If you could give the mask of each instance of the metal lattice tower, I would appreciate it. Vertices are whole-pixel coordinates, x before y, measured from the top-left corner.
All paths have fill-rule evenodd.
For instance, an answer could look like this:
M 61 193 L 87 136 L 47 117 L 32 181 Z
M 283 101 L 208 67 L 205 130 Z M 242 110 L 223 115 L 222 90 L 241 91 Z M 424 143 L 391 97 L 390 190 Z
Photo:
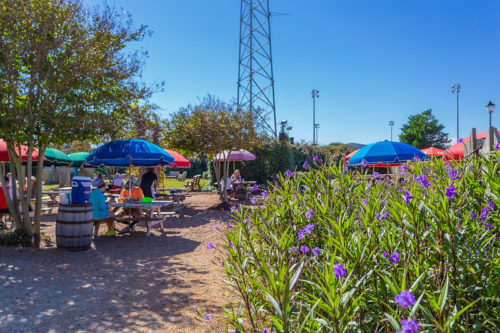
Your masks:
M 251 110 L 264 125 L 265 129 L 277 138 L 275 98 L 274 93 L 274 84 L 271 43 L 269 0 L 241 0 L 240 29 L 239 56 L 238 85 L 238 90 L 237 99 L 239 108 Z

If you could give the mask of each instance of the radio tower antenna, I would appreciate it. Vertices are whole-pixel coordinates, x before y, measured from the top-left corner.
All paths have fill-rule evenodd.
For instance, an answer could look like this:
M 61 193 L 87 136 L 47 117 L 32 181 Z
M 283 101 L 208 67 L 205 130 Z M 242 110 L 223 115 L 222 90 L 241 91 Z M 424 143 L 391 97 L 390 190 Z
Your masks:
M 240 27 L 239 56 L 238 83 L 237 102 L 239 108 L 251 111 L 263 125 L 264 129 L 275 137 L 277 137 L 275 98 L 271 43 L 269 0 L 241 0 Z

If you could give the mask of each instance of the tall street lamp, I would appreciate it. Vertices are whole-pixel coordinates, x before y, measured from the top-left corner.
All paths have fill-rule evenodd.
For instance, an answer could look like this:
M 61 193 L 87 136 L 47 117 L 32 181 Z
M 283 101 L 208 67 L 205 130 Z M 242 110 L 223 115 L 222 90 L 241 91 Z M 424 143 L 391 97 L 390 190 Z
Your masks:
M 452 85 L 452 93 L 456 93 L 457 99 L 456 105 L 457 111 L 457 142 L 460 138 L 459 133 L 459 95 L 461 86 L 459 83 L 455 83 L 457 84 Z
M 393 141 L 393 131 L 394 121 L 389 121 L 389 125 L 391 130 L 391 137 L 390 135 L 391 140 L 389 141 Z
M 314 88 L 311 92 L 311 93 L 313 100 L 313 144 L 317 143 L 316 142 L 316 130 L 317 130 L 315 118 L 315 102 L 316 98 L 319 98 L 319 90 L 315 89 Z
M 487 106 L 486 104 L 486 110 L 488 111 L 489 115 L 489 123 L 488 132 L 491 127 L 492 125 L 492 119 L 491 121 L 492 114 L 494 110 L 495 106 L 495 104 L 490 101 L 489 102 Z

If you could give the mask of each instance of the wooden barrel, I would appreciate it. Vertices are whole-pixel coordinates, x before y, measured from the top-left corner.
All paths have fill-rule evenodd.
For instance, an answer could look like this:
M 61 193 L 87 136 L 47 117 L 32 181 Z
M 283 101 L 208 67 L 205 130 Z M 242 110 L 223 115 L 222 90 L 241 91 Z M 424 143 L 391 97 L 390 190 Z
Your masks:
M 58 215 L 56 221 L 56 241 L 57 247 L 72 251 L 80 251 L 87 250 L 91 247 L 93 226 L 92 212 L 92 208 L 91 204 L 61 204 L 59 206 Z

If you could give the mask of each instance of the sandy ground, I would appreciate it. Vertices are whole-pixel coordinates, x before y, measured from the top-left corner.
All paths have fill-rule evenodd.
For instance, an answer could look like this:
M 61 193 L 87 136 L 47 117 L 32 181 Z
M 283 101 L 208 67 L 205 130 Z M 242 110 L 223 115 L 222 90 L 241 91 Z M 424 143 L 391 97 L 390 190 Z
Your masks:
M 191 204 L 185 211 L 185 218 L 172 217 L 167 220 L 165 235 L 159 228 L 153 230 L 151 237 L 145 237 L 146 228 L 139 226 L 134 234 L 114 237 L 104 237 L 106 226 L 101 226 L 100 233 L 91 250 L 80 252 L 69 252 L 53 247 L 40 250 L 0 247 L 0 332 L 228 332 L 222 309 L 228 298 L 224 284 L 224 274 L 217 258 L 217 251 L 205 249 L 209 241 L 218 242 L 231 218 L 226 212 L 206 209 L 219 202 L 216 194 L 196 193 L 187 200 Z M 45 215 L 42 231 L 48 233 L 55 240 L 55 215 Z M 211 322 L 202 322 L 202 317 L 207 314 L 213 315 Z M 214 230 L 215 225 L 221 226 L 218 230 Z

